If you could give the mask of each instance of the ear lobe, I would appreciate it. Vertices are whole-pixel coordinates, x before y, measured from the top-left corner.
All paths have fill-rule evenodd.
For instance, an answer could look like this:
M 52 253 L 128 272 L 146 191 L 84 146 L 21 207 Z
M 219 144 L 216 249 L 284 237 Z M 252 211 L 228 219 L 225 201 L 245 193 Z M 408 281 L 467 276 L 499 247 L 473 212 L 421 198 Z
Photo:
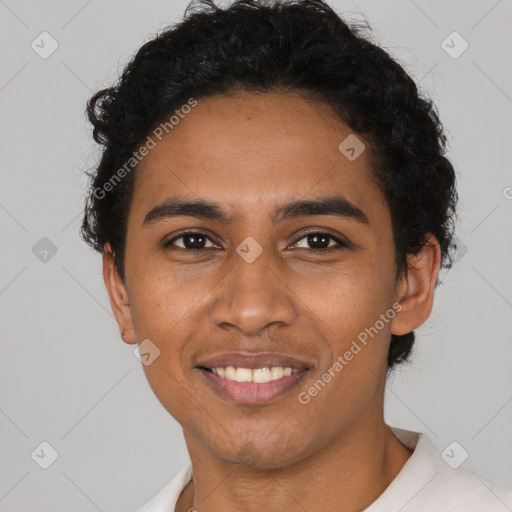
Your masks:
M 125 287 L 114 264 L 113 252 L 110 243 L 106 243 L 104 247 L 102 255 L 103 263 L 103 274 L 105 285 L 107 289 L 111 306 L 113 312 L 119 327 L 123 341 L 129 344 L 133 344 L 137 342 L 134 330 L 129 298 Z
M 432 310 L 435 286 L 440 268 L 441 260 L 440 246 L 435 236 L 430 233 L 425 244 L 417 255 L 411 255 L 407 257 L 408 266 L 407 275 L 401 276 L 397 285 L 396 301 L 400 303 L 402 308 L 391 321 L 391 333 L 397 335 L 407 334 L 422 325 L 428 318 Z

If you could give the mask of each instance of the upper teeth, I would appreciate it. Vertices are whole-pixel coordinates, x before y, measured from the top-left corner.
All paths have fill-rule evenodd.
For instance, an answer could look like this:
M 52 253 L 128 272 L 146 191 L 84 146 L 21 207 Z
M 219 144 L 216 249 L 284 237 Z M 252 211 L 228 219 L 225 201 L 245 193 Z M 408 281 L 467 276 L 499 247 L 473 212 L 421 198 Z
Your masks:
M 284 376 L 288 376 L 299 371 L 298 369 L 293 369 L 290 367 L 265 367 L 256 369 L 252 369 L 229 366 L 225 368 L 223 367 L 212 368 L 212 372 L 228 380 L 235 380 L 239 382 L 250 382 L 263 383 L 282 378 Z

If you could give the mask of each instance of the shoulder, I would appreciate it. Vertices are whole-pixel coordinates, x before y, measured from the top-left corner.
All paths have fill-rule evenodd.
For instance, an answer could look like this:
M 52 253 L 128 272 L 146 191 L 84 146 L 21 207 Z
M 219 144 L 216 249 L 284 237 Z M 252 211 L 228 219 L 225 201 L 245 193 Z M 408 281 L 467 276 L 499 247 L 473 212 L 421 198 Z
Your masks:
M 461 468 L 455 469 L 446 467 L 437 474 L 432 482 L 432 494 L 439 497 L 439 507 L 444 500 L 446 509 L 441 509 L 453 512 L 508 512 L 512 511 L 512 492 L 509 490 L 489 482 L 473 472 Z
M 396 427 L 391 427 L 397 438 L 414 452 L 394 480 L 379 498 L 364 512 L 381 512 L 391 510 L 407 512 L 512 512 L 512 491 L 489 482 L 474 472 L 453 464 L 452 456 L 458 456 L 455 452 L 441 454 L 426 434 L 403 430 Z

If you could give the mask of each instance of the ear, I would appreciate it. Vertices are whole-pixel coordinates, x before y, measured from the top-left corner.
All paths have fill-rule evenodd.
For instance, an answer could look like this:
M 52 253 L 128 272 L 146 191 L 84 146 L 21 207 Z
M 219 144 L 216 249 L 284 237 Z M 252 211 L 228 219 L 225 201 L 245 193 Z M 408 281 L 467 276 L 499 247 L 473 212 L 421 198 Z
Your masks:
M 399 278 L 396 289 L 395 300 L 401 304 L 402 308 L 398 311 L 391 323 L 391 333 L 397 335 L 407 334 L 422 325 L 430 315 L 433 305 L 434 291 L 441 262 L 441 255 L 440 246 L 435 236 L 430 234 L 420 252 L 416 256 L 411 255 L 407 258 L 408 266 L 407 274 Z
M 137 342 L 134 330 L 129 299 L 124 285 L 114 264 L 113 253 L 110 243 L 106 243 L 102 254 L 103 262 L 103 274 L 104 280 L 109 296 L 111 307 L 119 327 L 123 341 L 129 344 L 132 344 Z

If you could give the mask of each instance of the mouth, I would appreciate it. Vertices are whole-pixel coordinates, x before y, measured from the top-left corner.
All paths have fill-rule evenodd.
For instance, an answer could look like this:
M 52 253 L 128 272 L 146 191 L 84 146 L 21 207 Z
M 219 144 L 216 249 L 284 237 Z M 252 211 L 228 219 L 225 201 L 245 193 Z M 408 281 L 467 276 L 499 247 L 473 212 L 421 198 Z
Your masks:
M 211 358 L 195 367 L 203 377 L 203 381 L 221 397 L 237 404 L 262 404 L 274 401 L 288 393 L 300 383 L 312 369 L 310 364 L 293 358 L 273 353 L 237 353 L 233 354 L 226 354 Z

